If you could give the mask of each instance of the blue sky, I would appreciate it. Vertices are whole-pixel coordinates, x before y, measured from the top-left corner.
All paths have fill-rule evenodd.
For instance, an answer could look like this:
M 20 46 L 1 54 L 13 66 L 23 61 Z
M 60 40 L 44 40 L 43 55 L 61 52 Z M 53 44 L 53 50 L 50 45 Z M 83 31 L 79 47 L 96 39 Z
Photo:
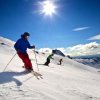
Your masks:
M 31 44 L 35 44 L 37 48 L 64 48 L 74 46 L 80 44 L 87 44 L 91 42 L 93 42 L 100 43 L 99 41 L 100 37 L 99 39 L 89 39 L 100 34 L 100 0 L 55 0 L 55 3 L 57 7 L 56 12 L 57 10 L 57 14 L 52 16 L 52 18 L 43 15 L 38 13 L 39 6 L 37 4 L 38 2 L 42 2 L 44 0 L 0 0 L 0 36 L 2 36 L 10 39 L 14 41 L 21 37 L 20 36 L 23 32 L 27 31 L 29 32 L 31 36 L 30 36 L 29 40 Z

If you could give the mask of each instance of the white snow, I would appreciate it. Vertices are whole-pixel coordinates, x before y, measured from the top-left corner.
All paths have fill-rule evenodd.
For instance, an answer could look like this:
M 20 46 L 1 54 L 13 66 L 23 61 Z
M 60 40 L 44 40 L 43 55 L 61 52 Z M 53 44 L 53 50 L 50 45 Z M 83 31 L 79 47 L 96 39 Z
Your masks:
M 43 79 L 40 78 L 39 80 L 34 76 L 30 73 L 26 73 L 22 67 L 23 65 L 22 61 L 19 59 L 17 55 L 15 57 L 8 66 L 5 72 L 3 72 L 4 69 L 7 64 L 14 55 L 16 53 L 12 46 L 10 47 L 6 45 L 1 45 L 0 43 L 0 100 L 12 100 L 16 99 L 17 100 L 100 100 L 100 72 L 98 72 L 98 69 L 92 68 L 88 66 L 82 64 L 70 59 L 55 55 L 54 58 L 54 60 L 52 60 L 49 67 L 42 65 L 38 65 L 39 69 L 39 74 L 40 72 L 43 76 Z M 32 50 L 29 50 L 28 52 L 33 65 L 34 70 L 37 71 L 37 68 L 34 53 Z M 37 56 L 37 59 L 39 64 L 43 64 L 45 62 L 47 55 L 40 53 L 35 55 Z M 62 66 L 58 65 L 60 57 L 61 58 L 63 58 L 63 64 Z M 3 42 L 5 42 L 5 39 L 3 39 Z M 31 78 L 28 80 L 26 79 Z M 9 43 L 10 42 L 6 43 L 9 44 Z

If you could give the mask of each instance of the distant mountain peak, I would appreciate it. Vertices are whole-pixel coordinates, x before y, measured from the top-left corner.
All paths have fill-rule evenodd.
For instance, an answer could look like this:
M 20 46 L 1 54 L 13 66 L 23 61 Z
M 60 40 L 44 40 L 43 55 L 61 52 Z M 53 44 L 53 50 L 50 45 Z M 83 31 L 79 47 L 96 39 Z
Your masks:
M 54 49 L 56 50 L 52 50 L 53 53 L 61 56 L 65 57 L 65 56 L 60 50 Z

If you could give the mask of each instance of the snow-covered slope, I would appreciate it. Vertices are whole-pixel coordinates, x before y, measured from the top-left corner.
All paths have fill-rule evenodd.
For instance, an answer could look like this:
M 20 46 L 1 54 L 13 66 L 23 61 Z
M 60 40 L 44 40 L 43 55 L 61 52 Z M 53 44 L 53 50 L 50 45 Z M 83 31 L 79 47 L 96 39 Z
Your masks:
M 14 43 L 16 43 L 6 38 L 0 36 L 0 44 L 3 44 L 9 46 L 13 46 Z
M 59 63 L 59 59 L 63 57 L 59 56 L 55 55 L 54 57 L 54 60 L 52 60 L 49 67 L 42 65 L 45 62 L 47 55 L 39 53 L 38 55 L 37 53 L 37 60 L 39 64 L 38 66 L 39 68 L 39 74 L 40 72 L 43 76 L 43 79 L 40 78 L 38 81 L 37 78 L 30 73 L 26 73 L 22 67 L 23 65 L 22 61 L 19 59 L 17 55 L 15 57 L 8 66 L 5 72 L 3 72 L 3 70 L 15 53 L 15 50 L 11 47 L 6 46 L 8 45 L 0 45 L 0 100 L 15 100 L 13 99 L 20 100 L 100 100 L 100 74 L 97 69 L 81 64 L 73 60 L 67 58 L 63 58 L 63 65 L 61 66 L 57 63 Z M 28 51 L 31 61 L 32 61 L 34 70 L 37 71 L 37 68 L 34 53 L 32 50 Z

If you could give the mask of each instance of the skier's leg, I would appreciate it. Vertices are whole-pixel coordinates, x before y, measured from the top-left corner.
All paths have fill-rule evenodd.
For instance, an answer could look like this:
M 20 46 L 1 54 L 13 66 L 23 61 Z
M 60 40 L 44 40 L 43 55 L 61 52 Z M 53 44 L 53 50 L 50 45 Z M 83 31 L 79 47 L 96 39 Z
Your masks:
M 47 59 L 47 61 L 46 65 L 48 66 L 50 62 L 50 59 Z
M 32 69 L 32 64 L 29 58 L 28 54 L 18 53 L 17 52 L 18 55 L 22 60 L 26 69 Z
M 17 54 L 22 61 L 23 61 L 24 65 L 25 68 L 25 66 L 24 59 L 25 61 L 24 56 L 22 53 L 17 52 Z
M 25 62 L 24 60 L 25 64 L 25 68 L 28 69 L 32 69 L 32 64 L 30 59 L 29 58 L 28 54 L 26 54 L 25 57 Z
M 60 64 L 61 66 L 61 62 L 60 60 Z

